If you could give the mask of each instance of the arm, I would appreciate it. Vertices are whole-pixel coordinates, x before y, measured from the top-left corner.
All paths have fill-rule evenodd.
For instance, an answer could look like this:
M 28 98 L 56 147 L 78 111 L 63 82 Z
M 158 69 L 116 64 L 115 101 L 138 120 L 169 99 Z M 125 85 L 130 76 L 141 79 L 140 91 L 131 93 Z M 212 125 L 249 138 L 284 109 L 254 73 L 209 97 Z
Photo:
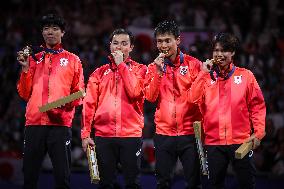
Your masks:
M 80 60 L 77 56 L 76 62 L 74 67 L 75 67 L 73 80 L 71 86 L 71 94 L 84 89 L 84 79 L 82 65 Z M 79 100 L 76 100 L 71 103 L 71 107 L 77 106 L 82 104 L 82 99 L 77 99 Z
M 207 73 L 203 71 L 200 71 L 197 77 L 190 87 L 187 92 L 187 98 L 190 103 L 192 103 L 199 104 L 201 101 L 204 94 L 204 87 L 206 83 L 205 78 L 205 77 Z
M 188 90 L 186 95 L 189 102 L 192 103 L 199 104 L 201 101 L 204 94 L 204 87 L 206 83 L 206 79 L 205 81 L 206 76 L 210 70 L 210 69 L 212 66 L 212 60 L 208 60 L 208 59 L 204 62 L 200 62 L 201 67 L 201 71 L 198 74 L 196 78 L 189 89 Z
M 90 138 L 90 134 L 92 125 L 92 123 L 95 113 L 97 109 L 98 99 L 98 90 L 99 82 L 97 72 L 96 74 L 96 70 L 90 77 L 88 83 L 86 93 L 86 95 L 83 101 L 82 118 L 84 119 L 82 120 L 81 137 L 82 139 L 89 138 Z
M 19 79 L 17 83 L 17 90 L 19 94 L 19 96 L 25 100 L 26 101 L 28 101 L 31 95 L 32 91 L 32 84 L 33 80 L 34 70 L 32 66 L 30 66 L 30 60 L 29 58 L 25 59 L 24 58 L 22 54 L 20 52 L 22 51 L 20 51 L 17 58 L 19 62 L 22 66 L 22 71 L 21 71 Z
M 254 132 L 251 136 L 247 141 L 253 141 L 253 149 L 257 148 L 260 144 L 260 140 L 265 136 L 265 126 L 266 108 L 264 99 L 260 88 L 253 74 L 250 72 L 249 78 L 248 89 L 248 107 L 250 119 L 252 123 L 253 129 L 254 127 Z
M 155 102 L 157 99 L 159 95 L 160 85 L 163 75 L 164 74 L 159 74 L 158 68 L 154 64 L 150 64 L 148 67 L 148 69 L 145 77 L 144 88 L 144 93 L 147 100 L 151 102 Z
M 139 67 L 139 68 L 138 72 L 132 72 L 128 69 L 126 64 L 124 63 L 120 63 L 118 66 L 118 70 L 122 79 L 126 90 L 128 95 L 132 98 L 136 98 L 142 95 L 143 86 L 144 78 L 145 80 L 146 69 L 147 69 L 145 65 Z

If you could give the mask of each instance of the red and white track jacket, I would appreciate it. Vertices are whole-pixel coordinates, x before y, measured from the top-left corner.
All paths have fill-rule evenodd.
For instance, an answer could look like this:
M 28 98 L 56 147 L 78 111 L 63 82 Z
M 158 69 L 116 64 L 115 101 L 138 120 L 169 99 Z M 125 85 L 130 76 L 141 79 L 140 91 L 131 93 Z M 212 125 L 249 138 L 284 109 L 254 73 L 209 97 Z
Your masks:
M 95 136 L 108 137 L 142 137 L 142 128 L 144 127 L 143 106 L 144 102 L 143 87 L 143 81 L 145 77 L 146 70 L 146 66 L 138 63 L 128 58 L 117 66 L 114 62 L 112 58 L 109 57 L 110 63 L 100 67 L 92 73 L 89 79 L 83 105 L 83 123 L 81 131 L 81 135 L 82 139 L 90 137 L 91 128 L 94 127 L 95 131 Z
M 253 128 L 255 134 L 258 139 L 262 139 L 265 134 L 265 124 L 266 108 L 263 96 L 260 88 L 252 72 L 244 68 L 235 67 L 235 70 L 231 77 L 225 80 L 219 77 L 216 81 L 211 80 L 209 73 L 201 72 L 193 84 L 188 97 L 190 102 L 193 102 L 199 104 L 203 115 L 203 126 L 205 137 L 205 145 L 223 145 L 240 144 L 250 137 Z
M 71 127 L 73 117 L 75 110 L 74 106 L 80 105 L 81 100 L 74 101 L 67 107 L 53 109 L 45 113 L 39 112 L 39 107 L 75 92 L 84 89 L 83 69 L 79 57 L 61 48 L 61 43 L 54 48 L 54 50 L 61 50 L 58 54 L 45 53 L 44 51 L 36 54 L 38 61 L 35 60 L 31 57 L 29 57 L 29 69 L 27 73 L 21 72 L 20 74 L 20 78 L 17 84 L 17 89 L 20 96 L 27 101 L 26 114 L 26 126 L 35 125 L 58 125 Z
M 180 53 L 176 58 L 174 62 L 174 67 L 167 66 L 164 74 L 161 76 L 157 73 L 157 69 L 155 64 L 153 63 L 148 66 L 148 70 L 146 75 L 145 84 L 145 95 L 147 100 L 151 102 L 158 102 L 155 115 L 156 131 L 157 134 L 172 136 L 186 135 L 193 134 L 193 129 L 192 125 L 194 121 L 201 119 L 201 115 L 197 105 L 188 102 L 186 98 L 186 91 L 190 88 L 192 83 L 196 78 L 201 68 L 201 62 L 193 57 L 185 54 Z M 180 56 L 182 56 L 182 61 L 180 61 Z

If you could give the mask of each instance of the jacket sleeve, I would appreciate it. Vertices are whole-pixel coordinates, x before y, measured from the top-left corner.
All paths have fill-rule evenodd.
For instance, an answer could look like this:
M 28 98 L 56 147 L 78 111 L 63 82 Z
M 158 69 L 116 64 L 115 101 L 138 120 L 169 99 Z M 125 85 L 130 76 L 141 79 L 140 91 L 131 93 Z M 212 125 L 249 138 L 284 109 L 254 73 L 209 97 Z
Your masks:
M 82 118 L 81 137 L 83 139 L 89 137 L 90 137 L 91 127 L 92 129 L 92 123 L 95 113 L 97 109 L 98 97 L 98 92 L 99 82 L 98 78 L 99 78 L 97 71 L 95 71 L 90 77 L 88 82 L 86 91 L 86 95 L 83 101 Z
M 257 138 L 261 140 L 265 135 L 265 124 L 266 112 L 266 108 L 264 98 L 262 94 L 262 92 L 253 74 L 249 71 L 249 75 L 248 92 L 248 107 L 250 119 L 252 123 L 252 125 L 254 129 L 254 133 Z
M 200 71 L 197 77 L 194 81 L 191 86 L 188 90 L 187 93 L 187 98 L 190 103 L 199 104 L 201 103 L 203 95 L 204 95 L 204 87 L 206 82 L 205 77 L 207 73 L 203 71 Z
M 129 97 L 132 98 L 136 98 L 142 95 L 143 95 L 143 87 L 146 71 L 147 69 L 145 65 L 143 65 L 139 66 L 139 70 L 136 73 L 134 72 L 129 71 L 126 64 L 124 63 L 122 63 L 118 65 L 118 70 L 120 74 L 124 84 L 126 90 Z
M 33 84 L 34 68 L 31 64 L 31 60 L 30 62 L 30 66 L 28 70 L 28 72 L 24 73 L 26 72 L 21 71 L 19 79 L 17 83 L 17 89 L 19 96 L 25 100 L 26 101 L 28 101 L 31 95 L 33 86 L 32 86 Z
M 80 60 L 79 57 L 76 57 L 74 69 L 74 73 L 73 80 L 71 86 L 71 94 L 76 92 L 80 90 L 84 90 L 84 79 L 82 65 Z M 73 108 L 75 106 L 81 105 L 82 103 L 82 99 L 78 99 L 74 101 L 73 100 L 72 104 Z
M 157 73 L 156 66 L 157 65 L 151 64 L 148 67 L 147 72 L 145 78 L 144 87 L 144 91 L 145 97 L 148 101 L 153 102 L 155 102 L 157 99 L 159 95 L 160 87 L 160 85 L 163 75 L 160 75 Z

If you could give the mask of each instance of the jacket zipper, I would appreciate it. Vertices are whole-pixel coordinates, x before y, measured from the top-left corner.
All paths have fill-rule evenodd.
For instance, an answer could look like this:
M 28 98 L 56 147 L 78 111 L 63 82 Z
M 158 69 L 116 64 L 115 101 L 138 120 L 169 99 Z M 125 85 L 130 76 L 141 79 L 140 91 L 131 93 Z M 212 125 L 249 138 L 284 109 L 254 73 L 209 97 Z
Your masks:
M 51 56 L 50 54 L 49 59 L 48 74 L 48 96 L 47 103 L 48 103 L 50 95 L 50 76 L 52 67 L 52 63 Z
M 225 140 L 227 146 L 227 138 L 226 127 L 226 123 L 225 126 Z
M 174 80 L 175 82 L 174 78 L 175 79 L 174 75 L 174 71 L 172 67 L 172 72 L 173 70 L 172 74 L 173 73 L 172 77 L 173 81 L 173 93 L 174 107 L 174 116 L 176 127 L 176 132 L 178 136 L 178 125 L 177 120 L 176 105 L 176 97 L 174 91 L 175 87 L 174 89 Z
M 115 128 L 115 136 L 117 136 L 117 122 L 116 117 L 117 117 L 116 113 L 117 99 L 118 89 L 117 84 L 118 86 L 118 80 L 116 70 L 115 72 L 115 91 L 116 89 L 115 96 L 115 105 L 114 103 L 115 107 L 115 115 L 114 116 L 115 126 L 114 130 Z

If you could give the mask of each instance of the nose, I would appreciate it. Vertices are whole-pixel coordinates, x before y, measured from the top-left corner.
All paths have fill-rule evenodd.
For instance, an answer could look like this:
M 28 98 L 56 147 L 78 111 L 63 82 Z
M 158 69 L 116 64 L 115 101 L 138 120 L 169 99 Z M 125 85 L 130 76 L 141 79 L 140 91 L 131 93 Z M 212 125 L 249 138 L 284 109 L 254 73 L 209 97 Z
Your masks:
M 54 29 L 53 31 L 53 29 L 49 27 L 50 28 L 48 28 L 45 30 L 47 34 L 53 34 Z
M 122 44 L 121 43 L 117 43 L 114 47 L 115 50 L 121 50 Z
M 118 44 L 116 48 L 117 50 L 121 50 L 121 44 Z
M 219 58 L 223 57 L 222 51 L 215 51 L 215 55 L 218 59 Z
M 167 43 L 166 42 L 162 42 L 161 46 L 162 48 L 166 48 L 167 47 Z

